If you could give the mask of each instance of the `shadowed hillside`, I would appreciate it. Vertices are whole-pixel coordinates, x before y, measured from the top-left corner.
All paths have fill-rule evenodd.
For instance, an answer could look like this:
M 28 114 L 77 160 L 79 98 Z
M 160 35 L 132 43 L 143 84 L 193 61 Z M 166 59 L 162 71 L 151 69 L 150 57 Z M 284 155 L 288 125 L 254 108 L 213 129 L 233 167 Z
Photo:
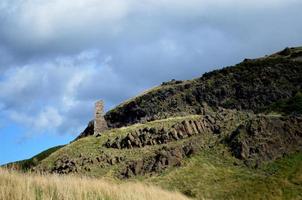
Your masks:
M 148 91 L 145 93 L 127 101 L 109 112 L 104 116 L 111 127 L 116 127 L 125 126 L 131 124 L 165 118 L 169 116 L 194 114 L 198 114 L 202 113 L 202 105 L 204 101 L 210 106 L 215 107 L 220 106 L 226 108 L 234 108 L 244 110 L 252 110 L 257 113 L 262 109 L 279 100 L 290 98 L 302 89 L 302 48 L 294 48 L 290 49 L 286 49 L 276 54 L 266 57 L 258 59 L 247 59 L 243 62 L 233 67 L 229 67 L 204 74 L 201 78 L 185 81 L 173 81 L 164 83 L 160 86 Z

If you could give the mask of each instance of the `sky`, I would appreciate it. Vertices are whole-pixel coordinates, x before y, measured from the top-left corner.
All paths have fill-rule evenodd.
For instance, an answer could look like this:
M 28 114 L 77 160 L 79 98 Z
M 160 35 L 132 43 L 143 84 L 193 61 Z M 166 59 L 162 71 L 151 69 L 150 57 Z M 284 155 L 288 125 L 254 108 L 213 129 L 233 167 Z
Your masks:
M 289 46 L 302 46 L 301 0 L 185 0 L 64 0 L 0 0 L 0 164 L 31 157 L 41 151 L 53 146 L 68 143 L 79 134 L 93 117 L 94 102 L 99 99 L 104 99 L 107 111 L 127 99 L 147 89 L 172 79 L 192 79 L 212 70 L 235 64 L 246 58 L 255 58 L 281 50 Z

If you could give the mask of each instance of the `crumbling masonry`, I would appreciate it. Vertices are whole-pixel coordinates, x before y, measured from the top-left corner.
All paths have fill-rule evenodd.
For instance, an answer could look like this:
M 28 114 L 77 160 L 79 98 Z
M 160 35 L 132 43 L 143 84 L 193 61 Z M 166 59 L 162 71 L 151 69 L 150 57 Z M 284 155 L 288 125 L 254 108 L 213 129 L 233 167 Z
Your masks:
M 103 114 L 104 106 L 104 102 L 102 100 L 95 102 L 95 111 L 94 128 L 94 135 L 99 134 L 108 129 L 107 123 L 104 117 L 104 112 Z

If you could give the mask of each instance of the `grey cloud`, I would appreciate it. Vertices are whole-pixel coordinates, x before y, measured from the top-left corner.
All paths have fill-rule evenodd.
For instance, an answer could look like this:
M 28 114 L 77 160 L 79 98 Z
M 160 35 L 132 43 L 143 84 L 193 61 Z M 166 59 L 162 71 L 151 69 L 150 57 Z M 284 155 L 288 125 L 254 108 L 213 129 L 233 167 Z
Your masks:
M 239 38 L 255 33 L 256 28 L 266 28 L 271 25 L 271 30 L 275 26 L 281 27 L 288 23 L 288 16 L 302 16 L 298 13 L 288 14 L 284 9 L 291 11 L 296 10 L 302 4 L 298 1 L 269 1 L 262 3 L 258 6 L 257 1 L 247 1 L 243 2 L 232 0 L 213 3 L 209 1 L 190 0 L 183 2 L 170 0 L 155 2 L 151 0 L 138 1 L 128 0 L 123 2 L 115 0 L 109 2 L 90 0 L 89 1 L 77 0 L 72 3 L 60 0 L 50 1 L 38 1 L 28 0 L 21 3 L 6 3 L 14 8 L 9 9 L 6 6 L 1 15 L 7 20 L 2 20 L 1 27 L 7 27 L 1 31 L 2 41 L 4 43 L 18 53 L 25 57 L 35 56 L 37 54 L 40 56 L 52 54 L 69 53 L 75 53 L 84 49 L 95 47 L 100 48 L 106 53 L 110 53 L 120 46 L 118 45 L 126 41 L 132 41 L 135 43 L 143 43 L 147 41 L 155 42 L 164 34 L 173 32 L 194 32 L 201 27 L 210 27 L 225 32 L 225 34 L 231 33 Z
M 49 130 L 60 133 L 76 133 L 91 119 L 94 101 L 101 97 L 106 101 L 106 111 L 124 100 L 148 88 L 170 79 L 188 79 L 199 76 L 209 70 L 237 63 L 245 57 L 255 57 L 264 55 L 288 46 L 302 45 L 300 20 L 302 16 L 300 9 L 302 5 L 301 0 L 276 0 L 260 1 L 218 0 L 220 1 L 200 0 L 177 1 L 173 0 L 156 1 L 150 0 L 110 0 L 77 0 L 73 1 L 55 0 L 51 1 L 35 0 L 2 0 L 0 4 L 0 102 L 1 114 L 10 120 L 23 124 L 37 131 Z
M 0 82 L 0 89 L 1 91 L 0 98 L 3 105 L 2 110 L 10 119 L 19 123 L 24 123 L 38 131 L 45 129 L 56 129 L 69 131 L 67 128 L 71 121 L 75 121 L 79 124 L 79 119 L 87 119 L 88 114 L 92 109 L 89 110 L 85 109 L 94 103 L 80 101 L 74 98 L 78 85 L 87 80 L 105 64 L 96 62 L 98 53 L 93 51 L 89 51 L 70 57 L 61 57 L 51 62 L 30 64 L 21 67 L 13 68 L 7 71 Z M 84 110 L 78 113 L 73 111 L 78 107 Z M 73 113 L 74 117 L 67 118 L 65 117 Z

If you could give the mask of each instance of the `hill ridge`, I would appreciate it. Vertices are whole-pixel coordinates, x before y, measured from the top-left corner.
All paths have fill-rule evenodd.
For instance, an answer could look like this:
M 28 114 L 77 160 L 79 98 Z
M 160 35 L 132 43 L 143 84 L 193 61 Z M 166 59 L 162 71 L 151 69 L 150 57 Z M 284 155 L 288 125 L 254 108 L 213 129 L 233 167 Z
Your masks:
M 220 106 L 226 108 L 233 108 L 253 111 L 258 112 L 278 100 L 290 98 L 298 92 L 302 90 L 302 82 L 301 84 L 302 74 L 301 61 L 295 59 L 302 57 L 302 52 L 301 48 L 288 48 L 273 55 L 258 59 L 247 59 L 237 65 L 206 73 L 202 77 L 191 80 L 183 81 L 173 81 L 164 83 L 145 93 L 127 101 L 106 113 L 105 117 L 110 127 L 119 127 L 131 124 L 165 118 L 169 116 L 192 114 L 199 114 L 203 102 L 205 102 L 210 106 L 215 107 Z

